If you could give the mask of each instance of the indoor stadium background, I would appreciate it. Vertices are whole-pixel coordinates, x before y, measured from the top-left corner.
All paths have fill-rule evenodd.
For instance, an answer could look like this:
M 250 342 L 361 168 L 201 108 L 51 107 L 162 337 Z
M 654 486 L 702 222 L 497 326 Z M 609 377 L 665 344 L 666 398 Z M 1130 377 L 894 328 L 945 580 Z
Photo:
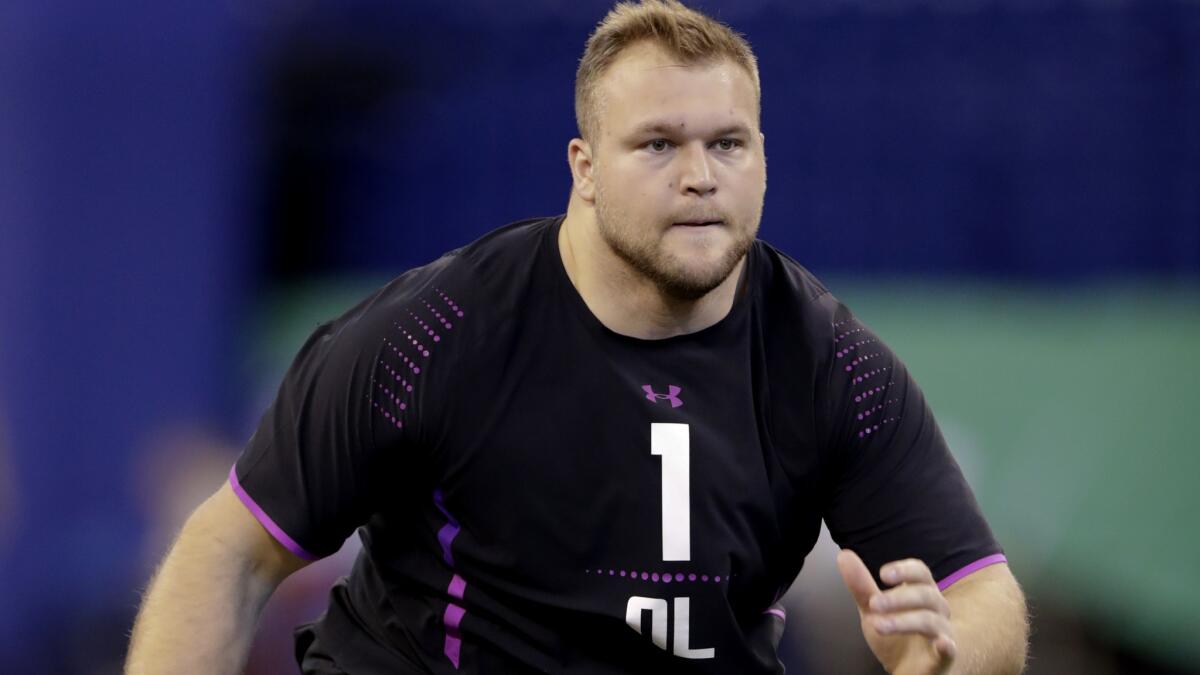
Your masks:
M 240 0 L 191 3 L 6 0 L 0 11 L 0 670 L 55 673 L 118 673 L 141 587 L 185 514 L 219 485 L 305 333 L 381 282 L 510 220 L 562 212 L 569 185 L 564 149 L 573 132 L 572 76 L 587 33 L 609 5 L 603 2 Z M 710 0 L 695 3 L 747 34 L 760 59 L 770 184 L 761 234 L 813 270 L 905 359 L 930 401 L 1029 597 L 1035 626 L 1030 673 L 1200 673 L 1200 459 L 1200 2 L 1193 0 Z M 814 552 L 792 595 L 784 657 L 791 673 L 874 673 L 826 542 Z M 250 673 L 286 672 L 291 624 L 319 613 L 325 587 L 346 565 L 351 549 L 289 581 L 268 610 Z

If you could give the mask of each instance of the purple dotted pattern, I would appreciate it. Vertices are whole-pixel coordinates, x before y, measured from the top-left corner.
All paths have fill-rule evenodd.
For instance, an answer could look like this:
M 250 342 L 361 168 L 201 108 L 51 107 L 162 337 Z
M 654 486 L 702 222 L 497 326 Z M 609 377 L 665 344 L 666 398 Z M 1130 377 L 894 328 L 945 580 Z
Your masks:
M 890 371 L 890 367 L 881 367 L 856 376 L 851 379 L 851 384 L 860 384 L 871 378 L 881 374 L 885 374 Z
M 382 383 L 378 383 L 377 385 L 379 389 L 383 391 L 386 397 L 390 399 L 395 406 L 400 410 L 403 411 L 407 409 L 407 403 L 404 402 L 390 389 Z
M 435 343 L 441 341 L 441 336 L 426 322 L 414 312 L 410 311 L 407 314 L 420 326 L 421 330 L 429 336 Z
M 601 576 L 618 577 L 657 583 L 681 583 L 685 582 L 700 583 L 720 583 L 723 579 L 727 581 L 737 574 L 727 576 L 676 572 L 654 572 L 607 568 L 609 569 L 586 569 L 585 574 Z
M 859 365 L 865 363 L 865 362 L 882 356 L 882 353 L 876 352 L 876 353 L 860 356 L 851 361 L 851 363 L 845 366 L 845 372 L 851 372 Z
M 435 290 L 444 302 L 457 317 L 461 318 L 465 316 L 464 312 L 452 298 L 439 289 L 435 289 Z
M 841 333 L 835 338 L 834 343 L 838 344 L 844 339 L 865 331 L 865 328 L 860 327 L 855 329 L 845 331 Z M 838 324 L 834 324 L 835 328 L 847 322 L 842 322 Z
M 897 402 L 900 399 L 889 399 L 868 409 L 864 412 L 857 413 L 857 420 L 862 421 L 870 417 L 881 410 L 887 405 Z
M 862 354 L 861 349 L 879 342 L 855 319 L 851 318 L 834 324 L 835 334 L 835 358 L 839 361 L 850 359 L 843 367 L 844 372 L 849 373 L 851 386 L 869 384 L 866 389 L 852 390 L 853 402 L 859 406 L 855 419 L 866 424 L 856 431 L 858 438 L 866 438 L 876 433 L 884 426 L 899 420 L 898 416 L 886 416 L 890 405 L 900 403 L 900 398 L 885 398 L 895 381 L 891 379 L 884 384 L 874 384 L 867 381 L 889 377 L 891 366 L 876 365 L 886 356 L 882 350 Z M 854 338 L 854 342 L 838 346 L 840 342 Z M 869 366 L 878 366 L 869 370 Z
M 445 330 L 449 331 L 453 329 L 453 324 L 448 320 L 449 319 L 427 301 L 421 301 L 426 308 L 440 323 Z
M 414 374 L 420 374 L 421 370 L 420 366 L 396 345 L 386 338 L 385 337 L 384 342 L 391 350 L 404 364 Z
M 882 426 L 899 420 L 899 417 L 891 417 L 883 420 L 878 424 L 868 426 L 864 429 L 858 432 L 858 438 L 865 438 L 869 436 L 873 433 L 878 432 Z
M 381 364 L 386 372 L 407 392 L 413 392 L 413 385 L 409 382 L 400 374 L 393 369 L 389 364 L 381 361 Z
M 839 360 L 845 357 L 849 357 L 851 353 L 856 351 L 859 347 L 877 342 L 874 338 L 870 340 L 863 340 L 841 348 L 836 354 L 836 356 Z
M 394 321 L 393 323 L 405 338 L 409 340 L 409 341 L 420 355 L 426 358 L 430 356 L 430 352 L 427 348 L 399 323 Z
M 431 357 L 431 345 L 426 339 L 438 344 L 443 338 L 431 324 L 435 319 L 443 330 L 450 331 L 454 327 L 448 316 L 434 307 L 435 298 L 431 296 L 418 301 L 432 318 L 428 322 L 411 309 L 406 310 L 408 321 L 392 321 L 398 335 L 391 338 L 384 338 L 384 349 L 378 365 L 381 370 L 372 381 L 375 387 L 372 393 L 372 407 L 382 417 L 396 428 L 403 428 L 402 414 L 410 409 L 412 401 L 406 400 L 413 392 L 415 378 L 422 373 L 423 367 L 419 361 Z M 440 289 L 434 289 L 438 296 L 451 307 L 455 317 L 463 317 L 466 313 Z
M 401 420 L 385 408 L 381 407 L 378 402 L 372 402 L 374 409 L 381 414 L 384 418 L 398 429 L 403 428 Z
M 861 403 L 868 402 L 868 399 L 889 390 L 894 383 L 894 381 L 889 381 L 886 385 L 882 385 L 869 388 L 864 391 L 859 392 L 854 395 L 854 403 Z

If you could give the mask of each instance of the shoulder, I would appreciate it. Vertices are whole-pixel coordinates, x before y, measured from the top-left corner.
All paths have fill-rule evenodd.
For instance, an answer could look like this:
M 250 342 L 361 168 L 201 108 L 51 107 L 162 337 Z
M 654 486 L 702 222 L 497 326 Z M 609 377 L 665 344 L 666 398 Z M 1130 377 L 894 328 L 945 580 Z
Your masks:
M 794 294 L 798 300 L 811 302 L 829 293 L 827 287 L 810 271 L 789 255 L 765 241 L 758 239 L 753 243 L 753 253 L 756 263 L 756 270 L 761 276 L 761 281 L 769 291 Z
M 771 405 L 777 408 L 776 422 L 799 434 L 811 432 L 819 439 L 828 439 L 835 434 L 840 405 L 845 402 L 848 385 L 863 386 L 868 372 L 859 372 L 865 364 L 856 358 L 867 330 L 817 276 L 785 253 L 765 242 L 759 241 L 755 244 L 752 272 L 756 273 L 754 310 L 756 341 L 761 347 L 767 375 L 774 398 Z M 868 360 L 872 366 L 882 358 L 873 358 Z
M 338 317 L 317 327 L 302 349 L 292 370 L 301 374 L 320 371 L 340 373 L 333 381 L 361 393 L 364 387 L 369 391 L 372 408 L 384 409 L 384 420 L 416 439 L 444 407 L 440 398 L 456 390 L 456 383 L 470 378 L 502 351 L 514 316 L 532 287 L 534 249 L 548 239 L 547 229 L 555 222 L 552 218 L 510 224 L 420 267 L 410 269 L 366 297 Z
M 761 314 L 771 332 L 784 335 L 794 348 L 796 338 L 801 338 L 808 347 L 819 352 L 831 346 L 837 328 L 850 319 L 850 312 L 813 273 L 783 251 L 762 240 L 756 240 L 752 253 L 756 280 L 754 291 L 760 300 Z
M 515 222 L 493 230 L 470 244 L 448 253 L 443 258 L 453 260 L 458 266 L 467 268 L 474 274 L 477 281 L 485 284 L 496 281 L 511 281 L 515 272 L 530 270 L 534 254 L 553 239 L 551 236 L 562 216 L 533 218 Z
M 427 360 L 459 359 L 491 341 L 496 326 L 507 322 L 511 308 L 519 307 L 531 288 L 533 249 L 546 239 L 546 229 L 555 223 L 555 219 L 535 219 L 504 226 L 467 245 L 448 252 L 430 263 L 406 271 L 361 299 L 343 313 L 316 326 L 293 359 L 292 373 L 333 366 L 337 369 L 357 372 L 369 368 L 372 363 L 385 363 L 399 374 L 415 375 L 427 369 Z
M 334 323 L 363 322 L 370 333 L 391 333 L 399 322 L 416 335 L 441 342 L 443 334 L 451 332 L 471 313 L 473 319 L 481 314 L 496 313 L 515 301 L 532 281 L 533 267 L 530 263 L 539 246 L 544 245 L 548 229 L 556 222 L 554 218 L 536 218 L 505 225 L 462 247 L 450 251 L 428 264 L 408 270 L 362 300 Z

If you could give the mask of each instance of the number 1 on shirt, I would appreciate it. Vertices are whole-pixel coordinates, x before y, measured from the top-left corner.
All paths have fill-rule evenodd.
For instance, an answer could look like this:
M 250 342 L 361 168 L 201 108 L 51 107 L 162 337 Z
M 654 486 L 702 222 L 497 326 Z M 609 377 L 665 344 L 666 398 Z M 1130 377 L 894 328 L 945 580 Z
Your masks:
M 690 561 L 690 453 L 689 428 L 688 424 L 663 423 L 651 423 L 651 454 L 661 456 L 662 480 L 662 529 L 663 561 Z

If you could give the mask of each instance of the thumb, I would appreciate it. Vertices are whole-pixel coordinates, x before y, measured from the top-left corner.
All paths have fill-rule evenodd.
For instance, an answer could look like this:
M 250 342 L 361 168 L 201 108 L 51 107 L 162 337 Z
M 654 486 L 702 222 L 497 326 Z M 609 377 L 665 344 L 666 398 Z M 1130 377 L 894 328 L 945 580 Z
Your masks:
M 843 549 L 837 554 L 836 564 L 845 584 L 861 612 L 869 611 L 868 603 L 871 597 L 880 592 L 878 587 L 868 569 L 859 556 L 849 549 Z

